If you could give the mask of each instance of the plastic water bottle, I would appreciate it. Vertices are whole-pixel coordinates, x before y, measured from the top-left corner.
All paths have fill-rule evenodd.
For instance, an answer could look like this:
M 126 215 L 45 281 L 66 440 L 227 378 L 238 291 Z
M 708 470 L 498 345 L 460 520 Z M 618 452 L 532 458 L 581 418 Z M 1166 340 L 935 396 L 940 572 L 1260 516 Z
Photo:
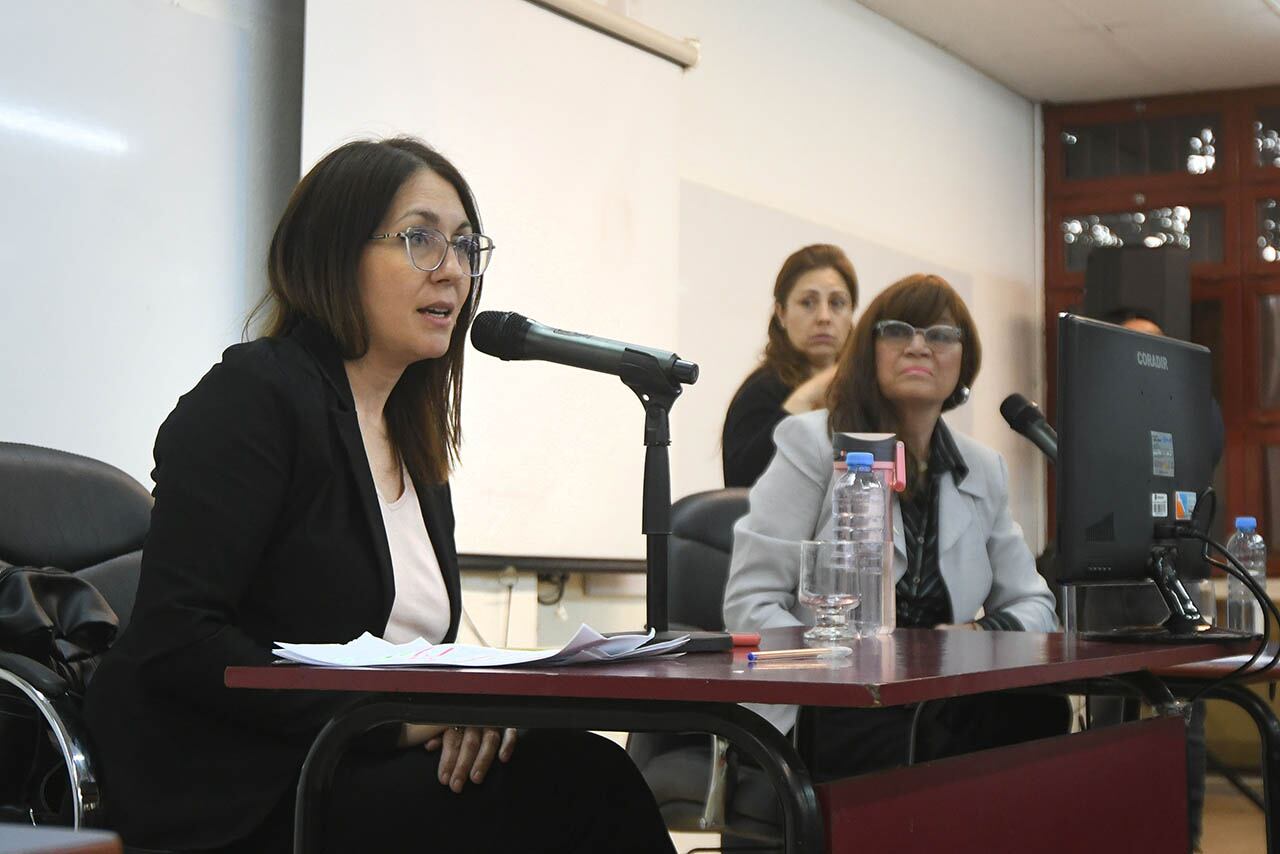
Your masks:
M 851 568 L 855 574 L 859 599 L 850 621 L 854 632 L 860 636 L 877 635 L 884 626 L 884 529 L 886 489 L 872 470 L 874 459 L 871 453 L 851 452 L 846 455 L 847 472 L 837 481 L 833 494 L 833 523 L 836 548 L 833 560 Z
M 1235 521 L 1236 531 L 1227 542 L 1226 549 L 1246 570 L 1262 589 L 1266 591 L 1266 548 L 1262 537 L 1257 531 L 1256 519 L 1252 517 L 1237 517 Z M 1263 628 L 1263 618 L 1260 604 L 1249 589 L 1233 575 L 1228 578 L 1227 628 L 1260 635 Z

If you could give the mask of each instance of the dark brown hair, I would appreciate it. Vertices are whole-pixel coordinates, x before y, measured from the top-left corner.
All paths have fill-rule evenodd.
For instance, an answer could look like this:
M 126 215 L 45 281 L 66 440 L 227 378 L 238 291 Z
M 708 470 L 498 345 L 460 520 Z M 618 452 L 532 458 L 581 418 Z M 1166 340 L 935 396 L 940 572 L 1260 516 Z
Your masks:
M 878 295 L 864 311 L 852 333 L 850 343 L 843 353 L 829 392 L 829 427 L 834 432 L 899 432 L 896 416 L 890 403 L 883 395 L 878 384 L 875 355 L 875 324 L 884 319 L 900 320 L 919 328 L 936 323 L 949 311 L 963 335 L 960 372 L 957 388 L 942 405 L 945 412 L 963 402 L 959 389 L 972 387 L 981 364 L 981 346 L 976 326 L 964 302 L 951 286 L 940 277 L 928 274 L 915 274 L 900 280 Z
M 268 255 L 269 290 L 246 321 L 246 333 L 256 317 L 266 311 L 262 333 L 268 337 L 286 336 L 303 318 L 316 322 L 332 336 L 343 359 L 358 359 L 369 350 L 369 330 L 360 303 L 357 272 L 361 257 L 401 186 L 420 170 L 428 170 L 445 179 L 457 192 L 473 230 L 481 231 L 480 217 L 470 187 L 454 165 L 424 142 L 409 136 L 376 141 L 358 141 L 345 144 L 322 158 L 297 185 L 275 232 Z M 416 362 L 406 369 L 389 396 L 384 410 L 391 446 L 414 478 L 425 483 L 443 483 L 457 459 L 461 437 L 460 414 L 465 334 L 479 301 L 482 281 L 475 278 L 468 298 L 460 310 L 447 352 L 440 358 Z
M 771 370 L 791 389 L 804 382 L 811 375 L 812 367 L 807 358 L 789 339 L 777 316 L 777 308 L 784 306 L 798 279 L 805 274 L 814 270 L 831 268 L 842 278 L 848 289 L 852 308 L 856 308 L 858 300 L 858 289 L 856 273 L 849 259 L 839 247 L 828 244 L 813 244 L 796 251 L 785 260 L 777 276 L 773 293 L 775 306 L 768 325 L 768 338 L 763 357 L 764 363 L 759 370 Z

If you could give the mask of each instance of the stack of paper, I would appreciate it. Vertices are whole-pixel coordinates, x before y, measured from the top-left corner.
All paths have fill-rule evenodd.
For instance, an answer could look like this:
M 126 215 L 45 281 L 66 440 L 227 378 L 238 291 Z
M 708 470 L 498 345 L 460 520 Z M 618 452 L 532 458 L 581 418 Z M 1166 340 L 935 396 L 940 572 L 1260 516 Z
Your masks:
M 626 660 L 673 653 L 689 639 L 685 636 L 658 643 L 650 643 L 655 633 L 605 637 L 584 624 L 563 648 L 542 650 L 511 650 L 454 643 L 432 644 L 421 638 L 401 644 L 390 643 L 366 632 L 354 640 L 343 644 L 312 644 L 277 642 L 273 651 L 281 659 L 309 665 L 345 667 L 403 666 L 494 667 L 536 663 L 540 666 L 557 666 Z

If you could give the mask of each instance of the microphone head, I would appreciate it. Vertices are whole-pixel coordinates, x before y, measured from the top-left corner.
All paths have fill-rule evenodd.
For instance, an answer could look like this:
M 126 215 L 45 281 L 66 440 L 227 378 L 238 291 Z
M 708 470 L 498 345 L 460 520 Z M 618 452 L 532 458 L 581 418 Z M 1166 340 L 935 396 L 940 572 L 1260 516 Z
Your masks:
M 1014 393 L 1005 398 L 999 408 L 1002 416 L 1013 430 L 1020 432 L 1027 425 L 1037 420 L 1043 420 L 1043 416 L 1036 404 L 1020 394 Z
M 506 360 L 523 358 L 525 337 L 530 326 L 529 319 L 515 312 L 489 311 L 479 313 L 472 322 L 471 341 L 474 347 L 481 352 Z
M 700 372 L 697 364 L 677 358 L 672 365 L 671 372 L 674 379 L 678 382 L 684 384 L 692 384 L 696 383 Z

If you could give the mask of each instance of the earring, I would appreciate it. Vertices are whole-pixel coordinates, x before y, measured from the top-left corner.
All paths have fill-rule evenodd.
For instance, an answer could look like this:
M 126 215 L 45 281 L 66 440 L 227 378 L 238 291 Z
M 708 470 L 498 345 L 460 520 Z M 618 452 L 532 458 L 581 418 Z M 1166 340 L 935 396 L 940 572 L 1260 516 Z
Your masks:
M 970 387 L 961 384 L 953 393 L 949 400 L 952 408 L 957 407 L 967 402 L 970 396 Z

